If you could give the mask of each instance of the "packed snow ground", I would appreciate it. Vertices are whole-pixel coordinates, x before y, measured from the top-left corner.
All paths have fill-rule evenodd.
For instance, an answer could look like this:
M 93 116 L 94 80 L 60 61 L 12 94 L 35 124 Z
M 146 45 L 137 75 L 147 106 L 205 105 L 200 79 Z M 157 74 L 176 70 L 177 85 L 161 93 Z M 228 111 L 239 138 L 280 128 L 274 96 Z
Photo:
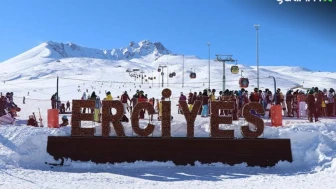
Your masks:
M 62 58 L 50 49 L 40 47 L 0 64 L 0 72 L 2 79 L 7 81 L 1 83 L 0 90 L 3 94 L 7 92 L 14 92 L 14 102 L 22 108 L 15 125 L 0 125 L 0 188 L 320 188 L 335 188 L 336 164 L 336 118 L 320 118 L 321 122 L 309 124 L 306 118 L 284 118 L 282 127 L 265 127 L 263 138 L 291 138 L 293 158 L 293 163 L 280 162 L 273 168 L 248 167 L 244 164 L 232 166 L 215 163 L 210 165 L 182 166 L 176 166 L 171 162 L 144 162 L 113 164 L 97 164 L 90 162 L 66 162 L 67 167 L 57 167 L 52 169 L 43 162 L 55 160 L 46 152 L 47 136 L 63 136 L 70 135 L 70 126 L 58 129 L 42 128 L 37 128 L 26 126 L 27 117 L 35 112 L 37 116 L 40 107 L 44 124 L 46 124 L 51 95 L 56 92 L 56 76 L 59 76 L 59 94 L 62 101 L 78 99 L 87 88 L 90 94 L 94 90 L 102 99 L 106 90 L 111 92 L 114 98 L 121 95 L 126 90 L 132 96 L 136 89 L 143 90 L 150 97 L 160 98 L 161 89 L 167 87 L 167 77 L 164 78 L 164 87 L 160 87 L 161 78 L 157 70 L 159 63 L 168 65 L 169 72 L 175 71 L 177 76 L 169 79 L 168 87 L 173 91 L 172 98 L 172 113 L 174 117 L 172 124 L 172 137 L 184 137 L 186 133 L 186 123 L 183 116 L 177 114 L 177 102 L 180 92 L 198 92 L 208 87 L 207 60 L 201 60 L 192 56 L 185 56 L 184 86 L 182 89 L 182 56 L 176 55 L 164 55 L 159 58 L 155 55 L 150 54 L 138 59 L 115 60 L 96 58 L 93 53 L 92 58 L 78 58 L 70 56 L 71 52 L 67 52 L 69 58 Z M 297 85 L 303 85 L 303 87 L 335 88 L 336 73 L 314 72 L 298 67 L 288 67 L 284 66 L 274 67 L 262 66 L 260 72 L 260 86 L 273 90 L 273 80 L 267 76 L 276 77 L 278 87 L 284 92 L 288 89 Z M 222 64 L 211 61 L 211 87 L 222 91 Z M 195 123 L 195 137 L 209 137 L 209 118 L 197 117 Z M 142 68 L 147 76 L 156 76 L 157 80 L 141 83 L 141 80 L 132 78 L 125 71 L 129 68 Z M 250 86 L 247 90 L 252 91 L 256 84 L 256 68 L 239 64 L 240 69 L 244 70 L 243 75 L 250 78 Z M 238 89 L 238 80 L 241 76 L 229 73 L 231 64 L 226 64 L 226 70 L 227 78 L 226 87 L 230 89 Z M 244 122 L 243 118 L 230 125 L 222 125 L 222 129 L 234 129 L 236 137 L 241 138 L 240 127 Z M 83 122 L 84 126 L 97 128 L 96 135 L 100 134 L 99 124 L 90 122 Z M 160 136 L 160 123 L 154 119 L 153 123 L 156 127 L 153 136 Z M 130 123 L 123 123 L 127 135 L 133 137 Z M 188 78 L 191 67 L 196 70 L 197 78 L 193 80 Z M 141 126 L 145 126 L 149 120 L 141 120 Z M 26 104 L 22 104 L 22 96 L 26 96 Z M 265 119 L 266 125 L 270 125 L 270 120 Z

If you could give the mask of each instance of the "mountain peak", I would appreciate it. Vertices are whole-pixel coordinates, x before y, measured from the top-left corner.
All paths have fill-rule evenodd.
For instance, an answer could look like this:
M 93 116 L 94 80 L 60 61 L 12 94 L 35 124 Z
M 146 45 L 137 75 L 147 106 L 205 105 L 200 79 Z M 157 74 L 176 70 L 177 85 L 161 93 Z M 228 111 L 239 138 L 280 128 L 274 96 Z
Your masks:
M 80 57 L 95 58 L 104 59 L 119 60 L 126 59 L 139 58 L 147 56 L 151 56 L 156 59 L 163 55 L 172 54 L 169 50 L 164 47 L 162 43 L 158 42 L 152 42 L 148 40 L 143 40 L 137 43 L 131 41 L 127 47 L 115 48 L 109 50 L 89 48 L 81 46 L 71 42 L 63 43 L 56 42 L 51 40 L 40 44 L 38 49 L 42 51 L 41 47 L 49 50 L 50 52 L 46 57 L 45 55 L 42 57 L 49 58 L 56 58 L 54 59 L 73 57 Z M 30 50 L 37 49 L 34 48 Z

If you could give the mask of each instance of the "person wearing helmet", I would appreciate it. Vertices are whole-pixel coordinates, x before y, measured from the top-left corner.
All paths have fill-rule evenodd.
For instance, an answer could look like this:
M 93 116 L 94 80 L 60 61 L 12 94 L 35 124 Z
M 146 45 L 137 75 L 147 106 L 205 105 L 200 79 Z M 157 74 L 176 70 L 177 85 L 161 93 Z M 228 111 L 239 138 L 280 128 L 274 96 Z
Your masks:
M 69 125 L 69 122 L 67 116 L 64 115 L 62 118 L 62 124 L 61 122 L 60 127 L 63 127 Z

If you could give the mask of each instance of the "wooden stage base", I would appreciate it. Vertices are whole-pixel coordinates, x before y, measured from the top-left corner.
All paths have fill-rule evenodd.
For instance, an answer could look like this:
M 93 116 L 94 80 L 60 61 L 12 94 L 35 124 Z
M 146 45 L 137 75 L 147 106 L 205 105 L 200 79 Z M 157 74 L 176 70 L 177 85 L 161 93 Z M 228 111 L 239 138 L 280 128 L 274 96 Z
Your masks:
M 249 166 L 262 166 L 260 167 L 274 166 L 277 162 L 282 161 L 292 162 L 292 155 L 290 139 L 233 139 L 211 138 L 180 138 L 174 137 L 170 138 L 140 137 L 83 137 L 61 136 L 48 136 L 47 152 L 56 159 L 63 158 L 69 158 L 75 161 L 91 161 L 97 163 L 107 163 L 134 162 L 138 160 L 147 161 L 155 161 L 164 162 L 171 161 L 178 165 L 194 165 L 195 161 L 203 163 L 214 163 L 219 162 L 230 165 L 239 164 L 245 162 Z

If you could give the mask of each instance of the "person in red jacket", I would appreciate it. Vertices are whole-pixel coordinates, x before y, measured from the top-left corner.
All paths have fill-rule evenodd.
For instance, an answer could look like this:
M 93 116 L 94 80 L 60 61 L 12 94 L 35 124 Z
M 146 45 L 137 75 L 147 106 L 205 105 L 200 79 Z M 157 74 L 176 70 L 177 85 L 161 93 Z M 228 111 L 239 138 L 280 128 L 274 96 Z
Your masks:
M 138 103 L 145 102 L 147 102 L 147 99 L 144 95 L 142 91 L 140 91 L 140 94 L 138 99 Z M 144 119 L 145 110 L 141 110 L 140 112 L 140 116 L 139 119 Z
M 126 90 L 122 96 L 121 94 L 121 99 L 120 99 L 123 105 L 124 110 L 124 114 L 126 114 L 126 109 L 129 113 L 129 106 L 128 101 L 131 101 L 127 93 L 127 92 Z
M 35 120 L 33 115 L 30 115 L 28 120 L 27 121 L 27 126 L 31 126 L 38 127 L 38 122 L 37 124 L 36 118 Z
M 260 95 L 258 89 L 259 88 L 255 88 L 253 93 L 251 93 L 249 98 L 251 102 L 259 102 L 260 100 Z

